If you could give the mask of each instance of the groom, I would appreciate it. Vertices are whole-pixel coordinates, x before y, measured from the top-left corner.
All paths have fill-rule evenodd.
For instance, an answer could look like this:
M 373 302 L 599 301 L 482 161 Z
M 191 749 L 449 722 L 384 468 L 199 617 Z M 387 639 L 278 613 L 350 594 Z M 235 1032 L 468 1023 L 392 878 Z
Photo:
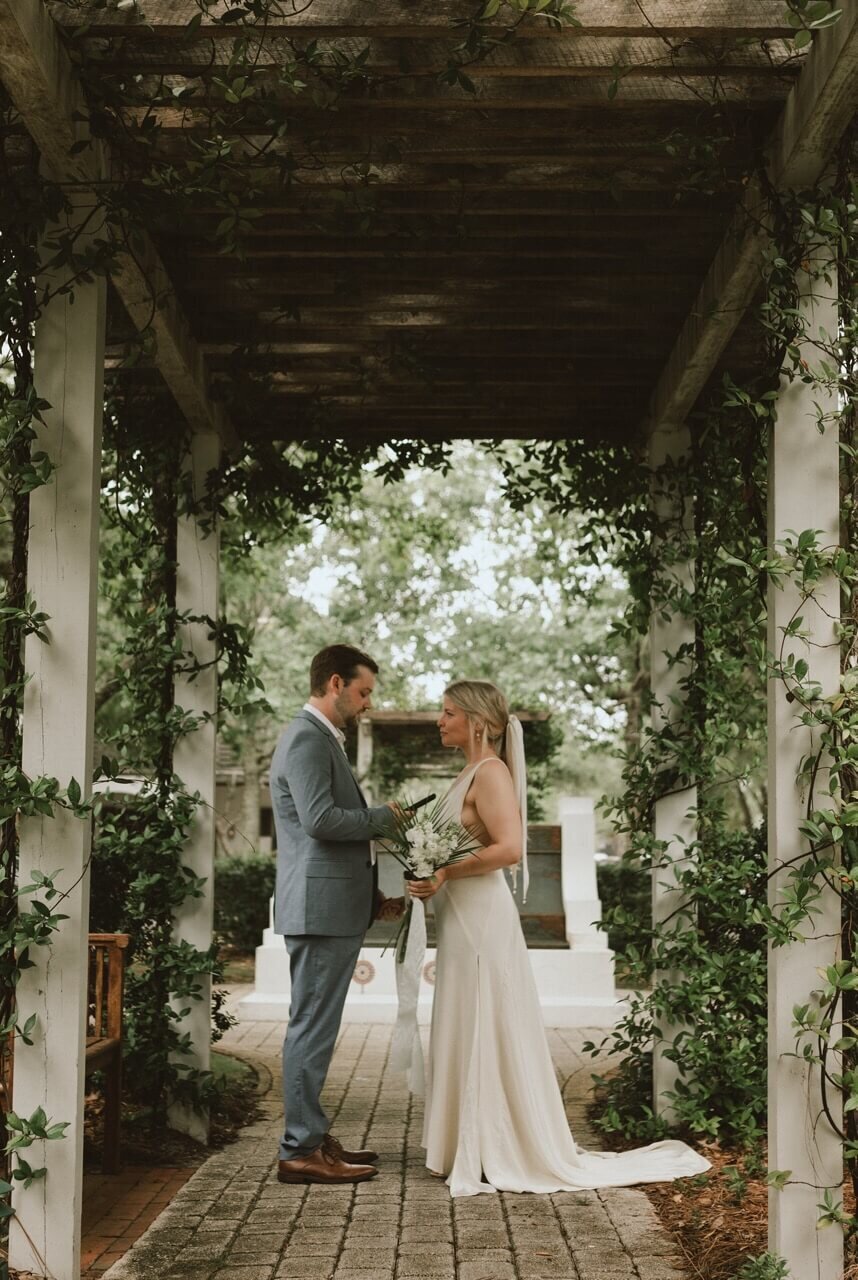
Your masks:
M 277 863 L 274 929 L 284 935 L 290 960 L 291 984 L 290 1018 L 283 1050 L 283 1084 L 286 1125 L 280 1148 L 278 1180 L 285 1183 L 351 1183 L 375 1177 L 377 1154 L 371 1151 L 346 1151 L 331 1132 L 319 1097 L 329 1069 L 347 991 L 367 928 L 378 913 L 389 918 L 396 908 L 378 892 L 378 875 L 370 843 L 372 834 L 392 822 L 392 804 L 368 808 L 345 754 L 345 729 L 370 707 L 378 666 L 370 656 L 348 645 L 332 645 L 315 654 L 310 669 L 311 697 L 283 733 L 271 761 L 270 784 L 277 839 Z

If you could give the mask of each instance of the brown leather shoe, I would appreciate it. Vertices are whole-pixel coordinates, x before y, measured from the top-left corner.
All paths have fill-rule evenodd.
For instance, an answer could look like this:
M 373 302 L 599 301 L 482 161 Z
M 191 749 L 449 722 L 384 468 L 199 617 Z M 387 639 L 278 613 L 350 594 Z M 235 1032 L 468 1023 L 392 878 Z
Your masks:
M 322 1147 L 345 1163 L 363 1165 L 378 1162 L 379 1154 L 371 1150 L 350 1151 L 345 1149 L 340 1141 L 329 1132 L 323 1140 Z
M 341 1159 L 323 1145 L 309 1155 L 288 1160 L 279 1160 L 278 1165 L 278 1181 L 282 1183 L 297 1184 L 317 1183 L 322 1184 L 337 1184 L 359 1182 L 371 1179 L 377 1175 L 379 1171 L 374 1165 L 352 1164 Z

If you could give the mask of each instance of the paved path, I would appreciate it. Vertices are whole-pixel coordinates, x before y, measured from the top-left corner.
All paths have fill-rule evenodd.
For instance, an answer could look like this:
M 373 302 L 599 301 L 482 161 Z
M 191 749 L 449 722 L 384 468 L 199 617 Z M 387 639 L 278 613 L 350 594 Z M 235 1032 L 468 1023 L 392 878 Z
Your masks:
M 283 1027 L 272 1023 L 243 1023 L 229 1032 L 222 1046 L 252 1060 L 271 1087 L 263 1102 L 264 1117 L 242 1131 L 238 1142 L 213 1155 L 180 1190 L 173 1201 L 126 1256 L 105 1273 L 105 1280 L 378 1280 L 632 1280 L 687 1280 L 681 1259 L 642 1191 L 624 1189 L 545 1196 L 502 1194 L 452 1200 L 445 1185 L 425 1172 L 419 1143 L 423 1106 L 386 1067 L 391 1028 L 377 1025 L 350 1025 L 343 1028 L 325 1094 L 336 1135 L 347 1145 L 370 1145 L 381 1153 L 381 1175 L 369 1183 L 343 1188 L 280 1186 L 276 1180 L 277 1139 L 282 1125 L 278 1073 Z M 552 1054 L 563 1082 L 570 1124 L 583 1143 L 596 1146 L 584 1119 L 592 1061 L 579 1048 L 592 1032 L 551 1031 Z
M 81 1269 L 83 1280 L 98 1280 L 143 1234 L 174 1198 L 178 1190 L 193 1174 L 193 1168 L 147 1168 L 130 1164 L 117 1174 L 86 1172 L 84 1176 L 82 1228 Z

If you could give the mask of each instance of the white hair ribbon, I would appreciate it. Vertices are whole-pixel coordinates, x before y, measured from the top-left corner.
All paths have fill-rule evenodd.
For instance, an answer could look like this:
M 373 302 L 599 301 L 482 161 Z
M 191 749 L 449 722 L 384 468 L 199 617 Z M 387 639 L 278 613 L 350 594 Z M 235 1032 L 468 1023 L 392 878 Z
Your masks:
M 522 848 L 521 863 L 523 875 L 522 888 L 522 902 L 526 901 L 529 882 L 527 854 L 527 788 L 526 767 L 522 724 L 515 715 L 510 715 L 506 731 L 506 761 L 511 773 L 522 824 Z M 517 884 L 517 865 L 512 870 L 513 890 Z

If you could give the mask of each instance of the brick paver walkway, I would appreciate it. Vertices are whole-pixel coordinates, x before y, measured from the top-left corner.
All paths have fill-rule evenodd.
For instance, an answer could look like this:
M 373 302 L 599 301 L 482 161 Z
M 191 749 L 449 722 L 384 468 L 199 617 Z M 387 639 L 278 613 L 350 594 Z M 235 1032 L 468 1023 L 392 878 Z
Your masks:
M 452 1200 L 444 1183 L 426 1173 L 419 1144 L 423 1104 L 409 1096 L 402 1080 L 387 1069 L 390 1027 L 352 1024 L 343 1029 L 326 1089 L 335 1134 L 347 1145 L 370 1145 L 381 1153 L 381 1175 L 368 1183 L 340 1188 L 281 1186 L 276 1181 L 277 1141 L 282 1124 L 277 1077 L 282 1026 L 248 1022 L 231 1030 L 223 1044 L 272 1071 L 275 1084 L 264 1100 L 265 1117 L 243 1130 L 238 1142 L 213 1155 L 191 1178 L 137 1244 L 105 1274 L 105 1280 L 373 1280 L 633 1280 L 686 1280 L 682 1261 L 642 1191 L 625 1189 L 544 1196 L 499 1194 Z M 562 1077 L 570 1124 L 583 1143 L 595 1145 L 583 1118 L 592 1064 L 579 1050 L 589 1033 L 582 1031 L 550 1032 L 555 1062 Z
M 171 1201 L 179 1189 L 193 1174 L 194 1168 L 143 1168 L 131 1166 L 116 1174 L 86 1173 L 84 1177 L 81 1261 L 82 1280 L 95 1280 L 127 1252 Z

